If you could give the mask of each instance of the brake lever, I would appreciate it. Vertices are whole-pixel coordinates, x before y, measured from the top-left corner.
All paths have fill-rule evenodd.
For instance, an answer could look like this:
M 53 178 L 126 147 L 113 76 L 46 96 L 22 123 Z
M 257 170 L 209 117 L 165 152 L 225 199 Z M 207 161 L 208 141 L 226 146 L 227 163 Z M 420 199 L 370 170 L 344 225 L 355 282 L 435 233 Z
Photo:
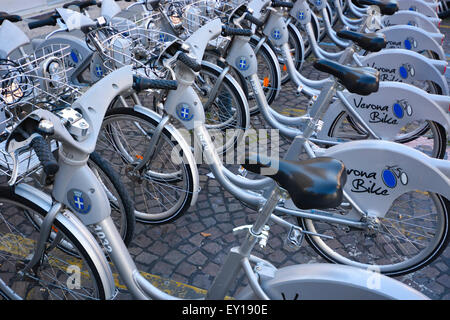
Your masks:
M 9 153 L 12 159 L 12 164 L 13 168 L 12 170 L 11 177 L 8 182 L 9 187 L 10 186 L 12 186 L 16 183 L 18 175 L 18 153 L 15 151 Z

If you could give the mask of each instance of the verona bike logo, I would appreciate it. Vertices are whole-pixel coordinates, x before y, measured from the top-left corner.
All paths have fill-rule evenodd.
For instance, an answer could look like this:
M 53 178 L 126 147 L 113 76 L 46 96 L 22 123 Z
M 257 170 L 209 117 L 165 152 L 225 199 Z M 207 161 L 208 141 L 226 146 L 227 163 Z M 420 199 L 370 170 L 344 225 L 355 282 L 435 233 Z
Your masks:
M 350 188 L 350 191 L 354 193 L 364 194 L 368 194 L 376 196 L 390 196 L 390 191 L 400 185 L 408 185 L 408 177 L 405 171 L 397 166 L 386 166 L 381 172 L 377 171 L 356 169 L 346 169 Z
M 355 98 L 353 100 L 354 107 L 367 115 L 369 123 L 378 124 L 399 125 L 399 119 L 403 119 L 406 115 L 410 117 L 413 113 L 413 110 L 410 104 L 405 100 L 397 100 L 393 105 L 381 104 L 372 103 L 364 101 L 363 97 L 360 97 L 359 100 Z
M 409 184 L 408 183 L 408 177 L 404 170 L 397 166 L 386 166 L 386 168 L 382 170 L 382 174 L 381 174 L 383 182 L 387 187 L 391 189 L 395 188 L 398 184 L 400 181 L 400 184 L 405 185 Z
M 414 38 L 410 37 L 408 37 L 408 38 L 404 40 L 404 45 L 405 49 L 410 50 L 417 48 L 418 44 L 417 42 Z
M 400 66 L 398 70 L 399 70 L 399 74 L 402 79 L 407 79 L 409 76 L 414 77 L 415 75 L 415 71 L 414 67 L 410 64 L 409 63 L 405 63 Z

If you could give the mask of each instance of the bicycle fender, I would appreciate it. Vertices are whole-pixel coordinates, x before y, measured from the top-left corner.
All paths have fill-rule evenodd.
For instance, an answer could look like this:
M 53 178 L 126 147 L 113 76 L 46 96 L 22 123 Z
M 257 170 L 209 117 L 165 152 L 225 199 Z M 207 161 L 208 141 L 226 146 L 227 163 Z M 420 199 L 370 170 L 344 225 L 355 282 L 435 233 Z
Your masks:
M 389 299 L 408 300 L 430 300 L 426 296 L 399 281 L 376 272 L 375 270 L 367 270 L 344 265 L 319 263 L 311 263 L 309 264 L 300 264 L 284 267 L 276 270 L 271 274 L 260 275 L 260 284 L 265 293 L 272 299 L 301 300 L 359 300 Z M 235 298 L 241 300 L 254 300 L 258 298 L 249 284 Z
M 409 25 L 417 27 L 431 33 L 440 33 L 440 30 L 438 29 L 438 25 L 441 19 L 431 18 L 426 16 L 419 12 L 411 11 L 406 11 L 404 10 L 396 12 L 394 15 L 388 16 L 382 16 L 382 23 L 385 28 L 386 27 L 397 25 Z
M 305 59 L 305 48 L 303 39 L 300 32 L 297 27 L 293 23 L 289 23 L 288 27 L 288 31 L 290 29 L 293 35 L 296 37 L 300 44 L 301 52 L 301 57 L 300 55 L 301 62 L 300 66 L 297 70 L 301 70 Z
M 106 299 L 113 299 L 116 294 L 116 288 L 111 270 L 109 264 L 103 251 L 92 234 L 78 218 L 70 210 L 65 210 L 62 214 L 58 214 L 56 217 L 81 243 L 83 247 L 91 258 L 94 264 L 94 268 L 98 271 L 102 280 L 101 282 L 104 286 L 106 297 Z M 51 197 L 43 192 L 27 184 L 19 184 L 14 187 L 14 193 L 26 198 L 37 206 L 49 211 L 53 204 L 53 201 Z
M 415 26 L 401 25 L 396 25 L 378 30 L 385 35 L 387 42 L 386 48 L 401 48 L 416 52 L 420 52 L 428 50 L 435 52 L 439 57 L 440 60 L 446 61 L 445 53 L 441 45 L 444 36 L 440 33 L 429 33 Z
M 422 90 L 407 84 L 396 82 L 380 82 L 380 87 L 378 91 L 368 96 L 361 96 L 347 92 L 343 92 L 346 98 L 353 110 L 355 110 L 364 121 L 382 140 L 394 141 L 403 128 L 414 121 L 420 121 L 427 120 L 434 121 L 442 125 L 445 129 L 448 135 L 450 128 L 450 114 L 434 102 L 433 95 L 428 94 Z M 346 110 L 341 99 L 336 99 L 331 106 L 323 119 L 325 125 L 317 136 L 323 139 L 332 139 L 328 135 L 331 129 L 330 127 L 340 112 Z M 444 96 L 447 103 L 447 109 L 450 102 L 450 97 Z
M 405 193 L 416 190 L 439 194 L 450 200 L 450 179 L 432 163 L 443 162 L 448 166 L 447 161 L 431 158 L 416 149 L 394 142 L 378 140 L 361 140 L 340 144 L 320 152 L 320 156 L 329 156 L 343 161 L 346 168 L 348 177 L 344 190 L 358 205 L 364 212 L 377 217 L 384 217 L 396 198 Z
M 443 95 L 448 95 L 449 91 L 448 84 L 442 71 L 438 70 L 432 59 L 429 59 L 415 52 L 402 49 L 386 49 L 379 52 L 369 54 L 366 56 L 358 57 L 362 65 L 372 67 L 380 71 L 380 82 L 385 81 L 392 81 L 413 84 L 417 81 L 432 81 L 440 87 Z
M 192 171 L 193 181 L 193 188 L 194 192 L 192 196 L 191 202 L 191 206 L 195 205 L 197 200 L 200 189 L 198 168 L 191 148 L 181 134 L 179 129 L 176 129 L 172 124 L 166 124 L 165 128 L 175 139 L 179 145 L 182 151 L 184 159 L 189 165 Z M 145 115 L 151 118 L 158 123 L 161 123 L 162 117 L 154 111 L 139 105 L 135 105 L 133 108 L 135 111 Z
M 438 18 L 436 10 L 436 8 L 438 4 L 437 3 L 433 3 L 425 2 L 421 0 L 399 0 L 398 2 L 399 10 L 414 11 L 419 12 L 429 17 Z

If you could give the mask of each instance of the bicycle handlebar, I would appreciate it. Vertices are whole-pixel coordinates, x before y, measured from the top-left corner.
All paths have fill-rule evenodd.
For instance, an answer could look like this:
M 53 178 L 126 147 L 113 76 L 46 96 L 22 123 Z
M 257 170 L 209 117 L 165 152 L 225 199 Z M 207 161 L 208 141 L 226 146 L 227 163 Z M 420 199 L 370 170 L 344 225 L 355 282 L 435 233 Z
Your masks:
M 76 0 L 71 2 L 70 2 L 63 5 L 63 8 L 68 8 L 71 6 L 76 6 L 81 10 L 85 9 L 91 6 L 97 5 L 97 1 L 95 0 Z
M 32 148 L 35 152 L 39 160 L 43 166 L 44 172 L 48 175 L 54 175 L 59 169 L 59 165 L 54 157 L 49 145 L 43 137 L 39 135 L 39 136 L 34 137 L 30 144 Z
M 281 1 L 275 0 L 271 2 L 271 7 L 275 8 L 278 7 L 293 8 L 294 4 L 291 2 Z
M 254 16 L 248 12 L 247 12 L 243 18 L 254 24 L 258 27 L 262 27 L 264 25 L 264 21 L 262 21 Z
M 55 26 L 57 22 L 57 18 L 59 18 L 59 14 L 55 14 L 45 19 L 35 21 L 28 23 L 28 25 L 29 29 L 33 29 L 45 26 Z
M 194 71 L 198 73 L 201 69 L 201 64 L 197 63 L 198 62 L 194 59 L 188 56 L 186 53 L 182 52 L 181 52 L 178 57 L 178 60 Z
M 247 29 L 233 28 L 226 26 L 222 26 L 222 33 L 221 31 L 222 36 L 252 36 L 253 34 L 252 30 L 251 29 Z
M 137 91 L 138 92 L 142 91 L 146 89 L 159 89 L 176 90 L 178 86 L 178 81 L 174 80 L 152 79 L 141 76 L 135 75 L 133 75 L 133 89 Z

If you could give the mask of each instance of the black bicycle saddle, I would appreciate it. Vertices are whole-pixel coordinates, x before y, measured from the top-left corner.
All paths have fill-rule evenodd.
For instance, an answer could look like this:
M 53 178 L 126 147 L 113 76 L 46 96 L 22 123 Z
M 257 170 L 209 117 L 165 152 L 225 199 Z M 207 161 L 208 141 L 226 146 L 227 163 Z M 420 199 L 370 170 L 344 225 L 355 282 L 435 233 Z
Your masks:
M 314 67 L 320 71 L 330 74 L 339 79 L 339 82 L 350 92 L 362 95 L 368 95 L 379 90 L 379 71 L 373 68 L 367 67 L 354 67 L 343 65 L 333 61 L 324 59 L 319 59 L 314 63 Z
M 356 0 L 356 3 L 362 5 L 369 5 L 369 6 L 373 5 L 378 6 L 382 15 L 392 15 L 399 10 L 397 0 L 381 0 L 383 1 L 377 0 Z
M 377 52 L 381 50 L 386 47 L 387 43 L 386 39 L 384 34 L 380 33 L 360 33 L 348 30 L 341 30 L 337 32 L 337 36 L 343 39 L 350 40 L 354 42 L 360 47 L 365 50 L 371 52 Z
M 341 204 L 343 195 L 343 189 L 347 177 L 344 165 L 341 161 L 328 157 L 321 157 L 299 161 L 291 161 L 268 158 L 262 158 L 256 155 L 250 155 L 243 165 L 249 171 L 269 177 L 275 180 L 279 185 L 289 193 L 294 204 L 301 209 L 322 209 L 338 207 Z

